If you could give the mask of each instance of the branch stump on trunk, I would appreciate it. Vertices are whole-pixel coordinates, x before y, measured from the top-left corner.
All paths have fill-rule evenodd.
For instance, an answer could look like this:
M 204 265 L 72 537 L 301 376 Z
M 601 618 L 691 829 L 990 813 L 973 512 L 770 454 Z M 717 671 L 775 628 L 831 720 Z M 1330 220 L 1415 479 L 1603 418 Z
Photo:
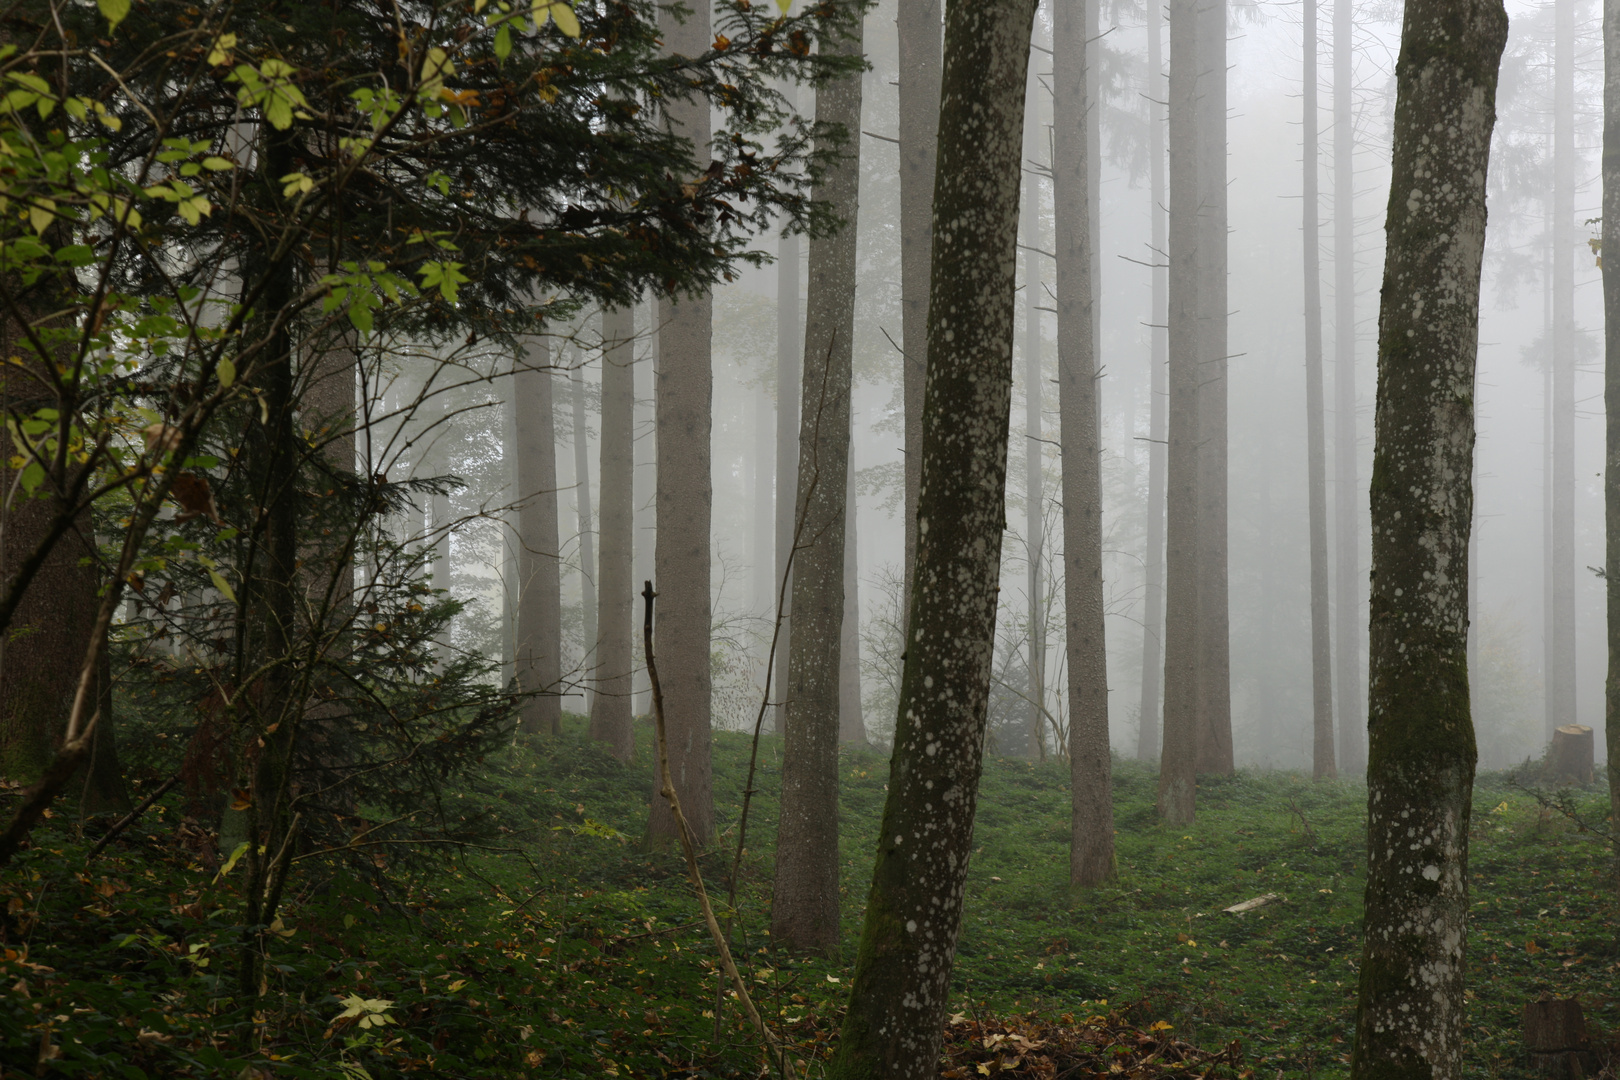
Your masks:
M 1526 1003 L 1523 1015 L 1523 1031 L 1531 1068 L 1539 1075 L 1550 1077 L 1577 1078 L 1589 1075 L 1594 1065 L 1582 1009 L 1578 999 L 1548 999 Z
M 1581 725 L 1565 725 L 1555 729 L 1548 756 L 1549 770 L 1554 783 L 1572 782 L 1582 784 L 1592 784 L 1594 776 L 1594 736 L 1592 727 Z

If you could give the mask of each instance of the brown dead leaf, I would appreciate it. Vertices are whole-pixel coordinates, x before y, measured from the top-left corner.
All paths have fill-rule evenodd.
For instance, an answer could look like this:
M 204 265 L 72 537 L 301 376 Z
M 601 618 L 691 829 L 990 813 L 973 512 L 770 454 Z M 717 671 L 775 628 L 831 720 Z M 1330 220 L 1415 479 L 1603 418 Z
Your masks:
M 183 512 L 175 518 L 176 522 L 182 523 L 205 515 L 215 526 L 224 526 L 216 507 L 208 480 L 204 477 L 191 473 L 180 473 L 175 478 L 170 494 L 181 507 Z

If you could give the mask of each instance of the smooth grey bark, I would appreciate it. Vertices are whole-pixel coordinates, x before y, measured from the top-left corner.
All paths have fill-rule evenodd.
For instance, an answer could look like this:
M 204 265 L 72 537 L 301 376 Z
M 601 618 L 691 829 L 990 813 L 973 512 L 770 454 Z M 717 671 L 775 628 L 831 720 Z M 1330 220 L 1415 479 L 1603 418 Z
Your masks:
M 514 399 L 517 422 L 516 459 L 518 510 L 517 551 L 518 625 L 514 674 L 518 689 L 525 695 L 520 710 L 520 730 L 532 734 L 557 734 L 561 727 L 561 612 L 556 447 L 551 359 L 544 343 L 527 341 L 513 377 Z
M 1169 164 L 1167 318 L 1168 382 L 1165 593 L 1163 737 L 1157 805 L 1159 820 L 1178 825 L 1190 822 L 1194 817 L 1199 734 L 1197 670 L 1199 645 L 1198 524 L 1200 371 L 1198 314 L 1199 166 L 1197 143 L 1197 0 L 1171 0 L 1169 7 L 1170 58 L 1168 108 L 1168 158 Z
M 1612 258 L 1602 264 L 1602 284 L 1605 319 L 1605 587 L 1607 603 L 1607 671 L 1605 687 L 1605 737 L 1611 820 L 1620 821 L 1620 258 Z M 1601 162 L 1602 204 L 1601 251 L 1620 252 L 1620 0 L 1604 0 L 1602 16 L 1604 71 L 1602 157 Z M 1620 883 L 1620 839 L 1615 840 L 1615 879 Z
M 634 321 L 632 308 L 606 308 L 603 313 L 603 340 L 600 430 L 600 552 L 598 620 L 589 731 L 590 738 L 608 743 L 615 757 L 628 763 L 634 755 L 632 684 L 635 583 L 632 574 L 634 519 L 633 497 L 634 381 Z
M 1070 882 L 1075 886 L 1092 887 L 1112 877 L 1115 868 L 1102 562 L 1100 429 L 1097 404 L 1098 367 L 1094 329 L 1094 301 L 1087 90 L 1090 83 L 1085 12 L 1073 4 L 1057 4 L 1053 12 L 1053 191 L 1055 231 L 1058 376 L 1062 472 L 1066 642 L 1070 720 L 1071 816 Z
M 1028 592 L 1028 732 L 1031 758 L 1045 760 L 1045 699 L 1046 613 L 1044 571 L 1042 398 L 1044 385 L 1040 301 L 1044 295 L 1040 265 L 1040 174 L 1032 170 L 1025 173 L 1021 225 L 1024 235 L 1024 328 L 1023 347 L 1025 399 L 1025 543 L 1027 563 L 1026 583 Z M 1032 106 L 1025 121 L 1025 167 L 1040 158 L 1045 126 L 1038 123 L 1038 113 Z M 1027 81 L 1026 100 L 1033 103 L 1041 88 L 1032 69 Z
M 1553 187 L 1553 499 L 1551 567 L 1552 573 L 1550 635 L 1552 664 L 1546 675 L 1549 706 L 1545 736 L 1549 743 L 1557 727 L 1576 723 L 1575 703 L 1576 651 L 1574 599 L 1575 576 L 1574 541 L 1575 316 L 1574 312 L 1575 206 L 1574 78 L 1575 0 L 1555 0 Z
M 1304 55 L 1303 60 L 1303 204 L 1302 217 L 1306 384 L 1308 503 L 1310 562 L 1310 606 L 1313 706 L 1313 776 L 1318 779 L 1336 777 L 1332 698 L 1328 566 L 1322 324 L 1320 285 L 1317 83 L 1317 0 L 1303 0 Z
M 1137 758 L 1144 761 L 1156 760 L 1159 753 L 1163 638 L 1165 630 L 1164 576 L 1166 453 L 1168 390 L 1167 263 L 1164 118 L 1164 87 L 1160 4 L 1150 3 L 1147 7 L 1147 53 L 1150 163 L 1151 269 L 1149 448 L 1149 471 L 1145 529 L 1144 625 Z
M 1198 11 L 1198 50 L 1201 61 L 1198 100 L 1199 188 L 1198 291 L 1200 378 L 1199 407 L 1198 556 L 1198 773 L 1229 775 L 1235 770 L 1230 701 L 1230 655 L 1228 589 L 1227 467 L 1228 241 L 1226 139 L 1227 85 L 1227 0 L 1207 0 Z
M 904 577 L 906 596 L 910 596 L 917 542 L 916 522 L 926 370 L 933 214 L 941 80 L 941 0 L 898 0 L 897 18 L 899 85 L 898 89 L 902 336 L 902 393 L 904 417 L 905 494 Z M 910 611 L 901 610 L 902 630 Z
M 1355 348 L 1355 289 L 1353 72 L 1353 0 L 1334 0 L 1334 145 L 1335 407 L 1335 678 L 1338 708 L 1339 766 L 1346 775 L 1361 775 L 1365 769 L 1365 719 L 1361 665 L 1362 624 L 1359 616 L 1364 579 L 1359 573 L 1359 520 L 1363 504 L 1358 496 Z
M 580 583 L 583 625 L 580 677 L 584 699 L 583 712 L 593 712 L 594 684 L 598 660 L 595 651 L 598 638 L 597 576 L 589 446 L 589 426 L 586 403 L 586 390 L 583 371 L 585 360 L 582 351 L 577 348 L 573 350 L 574 365 L 571 379 L 572 443 L 574 462 L 574 498 L 578 528 Z
M 655 631 L 672 780 L 694 842 L 701 847 L 712 838 L 714 822 L 711 751 L 711 570 L 712 296 L 707 292 L 661 301 L 657 377 L 657 514 L 655 584 L 659 600 Z M 701 3 L 681 22 L 668 10 L 660 10 L 660 28 L 667 53 L 697 58 L 712 46 L 710 9 Z M 710 163 L 711 121 L 707 100 L 700 98 L 669 105 L 670 127 L 693 144 L 693 176 L 704 173 Z M 655 776 L 648 832 L 649 845 L 660 848 L 680 839 L 676 822 Z
M 658 343 L 658 302 L 650 300 L 643 306 L 649 331 L 645 339 L 644 355 L 636 361 L 634 373 L 636 416 L 634 462 L 634 518 L 635 538 L 633 583 L 642 583 L 653 578 L 655 569 L 656 527 L 656 452 L 655 377 Z M 635 714 L 645 716 L 651 712 L 650 686 L 645 665 L 638 658 L 632 682 L 635 696 Z M 640 635 L 633 632 L 635 655 L 640 656 Z
M 869 745 L 862 699 L 859 621 L 859 567 L 857 537 L 858 497 L 854 431 L 852 425 L 849 452 L 845 501 L 846 510 L 843 578 L 844 584 L 844 606 L 840 653 L 840 675 L 839 740 L 841 744 Z
M 783 733 L 791 630 L 791 572 L 795 532 L 795 503 L 788 493 L 797 491 L 801 381 L 801 350 L 803 346 L 800 318 L 800 237 L 786 233 L 778 240 L 776 290 L 777 318 L 776 484 L 775 497 L 776 559 L 771 604 L 779 624 L 772 687 L 778 703 L 772 717 L 775 733 Z M 791 107 L 797 108 L 795 88 L 791 84 L 783 90 Z
M 1469 826 L 1476 751 L 1466 668 L 1468 551 L 1472 511 L 1475 367 L 1478 347 L 1479 286 L 1486 224 L 1486 184 L 1498 70 L 1509 24 L 1500 0 L 1407 0 L 1399 59 L 1379 336 L 1379 371 L 1371 497 L 1372 564 L 1370 610 L 1368 861 L 1358 1015 L 1351 1071 L 1354 1080 L 1412 1077 L 1445 1080 L 1463 1077 Z
M 813 190 L 813 199 L 829 207 L 842 223 L 834 234 L 810 240 L 795 520 L 802 523 L 792 569 L 793 631 L 789 643 L 780 814 L 771 918 L 772 944 L 798 951 L 833 956 L 839 945 L 838 747 L 840 731 L 846 528 L 851 424 L 850 397 L 856 284 L 862 78 L 858 71 L 819 86 L 816 97 L 817 125 L 840 128 L 850 136 Z M 839 10 L 841 26 L 821 48 L 831 55 L 858 56 L 862 53 L 862 8 L 851 4 Z
M 1024 90 L 1035 0 L 952 0 L 947 13 L 936 185 L 917 553 L 889 788 L 849 1006 L 829 1073 L 834 1078 L 931 1078 L 936 1075 L 969 860 L 993 657 L 1011 399 L 1017 229 Z

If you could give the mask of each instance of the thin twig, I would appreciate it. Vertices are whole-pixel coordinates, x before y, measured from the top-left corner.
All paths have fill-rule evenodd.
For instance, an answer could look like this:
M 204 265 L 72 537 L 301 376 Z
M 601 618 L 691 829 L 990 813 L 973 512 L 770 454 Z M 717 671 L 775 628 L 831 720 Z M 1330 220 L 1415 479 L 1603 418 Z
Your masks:
M 155 802 L 174 787 L 181 778 L 181 774 L 177 772 L 152 792 L 139 804 L 122 818 L 109 828 L 108 832 L 91 848 L 86 857 L 87 863 L 94 858 L 112 841 L 143 815 Z

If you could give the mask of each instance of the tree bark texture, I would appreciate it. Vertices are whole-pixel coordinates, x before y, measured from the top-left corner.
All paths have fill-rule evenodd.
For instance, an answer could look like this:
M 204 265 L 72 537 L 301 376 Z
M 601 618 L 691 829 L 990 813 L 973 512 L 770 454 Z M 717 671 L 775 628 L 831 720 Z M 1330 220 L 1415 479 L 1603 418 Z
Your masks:
M 1553 402 L 1551 564 L 1550 666 L 1546 674 L 1548 710 L 1545 738 L 1550 741 L 1556 728 L 1576 723 L 1575 705 L 1576 653 L 1574 596 L 1575 404 L 1575 317 L 1574 313 L 1575 207 L 1574 77 L 1575 0 L 1555 0 L 1553 187 Z
M 1361 598 L 1364 580 L 1359 573 L 1359 520 L 1364 504 L 1358 496 L 1355 351 L 1356 347 L 1353 78 L 1353 0 L 1334 0 L 1334 144 L 1335 418 L 1335 664 L 1339 745 L 1338 764 L 1347 776 L 1364 774 L 1366 715 L 1363 703 Z
M 894 1080 L 936 1076 L 971 843 L 993 657 L 1010 411 L 1017 229 L 1024 89 L 1035 0 L 953 0 L 947 11 L 936 189 L 916 568 L 888 794 L 849 1006 L 829 1075 Z
M 585 697 L 583 712 L 593 712 L 594 684 L 597 672 L 596 646 L 598 639 L 597 577 L 589 444 L 589 426 L 584 375 L 584 355 L 577 347 L 573 352 L 574 366 L 571 379 L 572 435 L 575 480 L 574 497 L 578 528 L 578 541 L 583 627 L 581 642 L 582 652 L 580 679 Z
M 1331 643 L 1329 639 L 1329 606 L 1322 326 L 1320 287 L 1317 97 L 1317 0 L 1304 0 L 1303 125 L 1303 209 L 1302 213 L 1307 435 L 1308 501 L 1311 599 L 1310 604 L 1313 705 L 1313 776 L 1318 779 L 1336 777 L 1331 675 Z
M 1601 161 L 1602 207 L 1601 250 L 1611 255 L 1601 266 L 1604 319 L 1605 468 L 1604 473 L 1605 542 L 1605 588 L 1607 604 L 1607 670 L 1605 686 L 1605 739 L 1611 819 L 1620 823 L 1620 259 L 1613 256 L 1620 251 L 1620 0 L 1604 0 L 1602 15 L 1604 71 L 1602 156 Z M 1615 882 L 1620 885 L 1620 836 L 1615 839 Z
M 1198 346 L 1198 186 L 1196 74 L 1198 69 L 1196 0 L 1171 0 L 1169 7 L 1170 58 L 1168 123 L 1169 165 L 1167 321 L 1168 387 L 1163 735 L 1157 807 L 1160 820 L 1179 826 L 1194 819 L 1198 750 L 1199 549 L 1198 524 L 1200 369 Z
M 771 594 L 773 609 L 780 599 L 781 610 L 774 613 L 780 622 L 772 683 L 777 702 L 783 702 L 788 682 L 788 660 L 791 637 L 791 572 L 795 532 L 795 502 L 787 493 L 797 491 L 802 348 L 799 302 L 800 284 L 800 237 L 786 234 L 779 239 L 777 258 L 777 395 L 775 516 L 776 528 L 776 564 Z M 773 709 L 774 730 L 780 735 L 784 729 L 785 703 Z
M 941 0 L 898 0 L 898 87 L 900 187 L 901 278 L 905 483 L 904 595 L 910 596 L 917 542 L 916 523 L 918 488 L 921 472 L 921 450 L 929 316 L 933 208 L 941 86 Z M 902 627 L 910 612 L 902 611 Z
M 524 696 L 520 711 L 519 730 L 531 734 L 559 734 L 561 727 L 561 609 L 556 444 L 551 357 L 543 343 L 528 342 L 513 378 L 517 422 L 518 554 L 518 631 L 515 649 L 515 673 L 518 689 Z
M 1160 716 L 1163 682 L 1162 652 L 1165 629 L 1165 598 L 1164 593 L 1166 446 L 1168 391 L 1167 358 L 1168 354 L 1165 192 L 1164 93 L 1161 7 L 1151 3 L 1147 7 L 1148 60 L 1149 158 L 1151 234 L 1151 295 L 1150 334 L 1149 473 L 1145 528 L 1144 625 L 1137 758 L 1144 761 L 1157 760 L 1160 746 Z
M 1485 192 L 1498 69 L 1508 23 L 1500 0 L 1410 0 L 1405 9 L 1392 140 L 1392 181 L 1386 219 L 1387 248 L 1379 326 L 1379 376 L 1371 489 L 1372 555 L 1369 700 L 1368 867 L 1356 1037 L 1351 1073 L 1354 1080 L 1414 1077 L 1445 1080 L 1462 1076 L 1468 835 L 1476 752 L 1466 667 L 1468 542 L 1472 516 L 1472 471 L 1479 290 L 1486 221 Z
M 1198 51 L 1201 59 L 1198 88 L 1198 187 L 1201 201 L 1197 249 L 1200 377 L 1198 470 L 1198 671 L 1198 773 L 1230 775 L 1235 767 L 1231 724 L 1228 586 L 1227 451 L 1228 258 L 1226 136 L 1227 88 L 1227 0 L 1208 0 L 1198 10 Z
M 855 73 L 819 86 L 816 99 L 817 125 L 838 126 L 850 137 L 813 191 L 814 199 L 830 207 L 843 223 L 832 235 L 810 240 L 796 520 L 803 522 L 792 577 L 794 625 L 789 650 L 779 828 L 770 931 L 774 943 L 797 951 L 833 955 L 839 946 L 838 754 L 841 702 L 841 652 L 845 607 L 845 544 L 851 423 L 850 395 L 857 259 L 861 76 Z M 850 6 L 835 39 L 822 47 L 839 55 L 859 56 L 863 52 L 860 7 Z
M 633 507 L 634 371 L 634 310 L 610 308 L 603 311 L 603 359 L 601 393 L 600 468 L 600 550 L 598 622 L 590 722 L 590 737 L 608 743 L 615 757 L 627 762 L 634 757 L 632 687 L 635 584 L 632 577 Z
M 634 370 L 636 413 L 634 500 L 635 542 L 633 583 L 651 580 L 655 572 L 656 524 L 656 442 L 655 373 L 657 362 L 658 335 L 657 330 L 659 305 L 650 299 L 645 306 L 646 321 L 649 327 L 646 343 L 646 354 L 636 362 Z M 632 681 L 635 695 L 635 713 L 644 716 L 651 713 L 650 684 L 644 663 L 638 662 Z
M 1053 174 L 1060 441 L 1063 465 L 1063 530 L 1066 640 L 1070 721 L 1071 815 L 1070 881 L 1075 886 L 1092 887 L 1112 876 L 1115 868 L 1102 560 L 1100 427 L 1098 423 L 1091 215 L 1088 117 L 1088 38 L 1084 11 L 1077 4 L 1060 4 L 1053 11 Z

